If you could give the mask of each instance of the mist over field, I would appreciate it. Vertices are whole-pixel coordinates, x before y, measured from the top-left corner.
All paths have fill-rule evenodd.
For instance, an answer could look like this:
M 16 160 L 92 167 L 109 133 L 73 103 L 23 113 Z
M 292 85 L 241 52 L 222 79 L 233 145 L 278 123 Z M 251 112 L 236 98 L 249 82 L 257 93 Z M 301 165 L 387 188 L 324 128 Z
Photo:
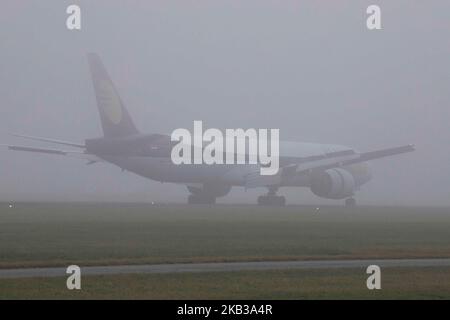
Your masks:
M 450 2 L 434 0 L 425 2 L 397 1 L 376 1 L 382 10 L 382 31 L 369 31 L 366 27 L 366 8 L 375 1 L 288 1 L 278 2 L 265 0 L 237 1 L 21 1 L 5 0 L 0 11 L 0 144 L 14 144 L 49 146 L 12 137 L 9 133 L 20 133 L 78 142 L 103 135 L 85 55 L 93 51 L 100 55 L 135 123 L 142 132 L 170 134 L 176 127 L 192 130 L 193 120 L 202 120 L 206 127 L 223 128 L 279 128 L 281 140 L 343 144 L 365 151 L 412 143 L 416 145 L 416 152 L 370 162 L 374 178 L 355 195 L 359 204 L 382 205 L 450 205 L 450 45 L 448 38 L 450 27 Z M 108 164 L 85 165 L 86 161 L 55 156 L 11 152 L 0 146 L 0 201 L 152 201 L 185 202 L 188 193 L 184 185 L 164 184 L 139 177 Z M 315 197 L 308 188 L 282 188 L 279 193 L 287 196 L 288 203 L 333 204 L 337 202 Z M 267 192 L 263 189 L 248 190 L 234 187 L 230 194 L 218 201 L 254 203 L 257 196 Z M 73 3 L 80 5 L 82 12 L 82 30 L 69 32 L 66 27 L 66 7 Z

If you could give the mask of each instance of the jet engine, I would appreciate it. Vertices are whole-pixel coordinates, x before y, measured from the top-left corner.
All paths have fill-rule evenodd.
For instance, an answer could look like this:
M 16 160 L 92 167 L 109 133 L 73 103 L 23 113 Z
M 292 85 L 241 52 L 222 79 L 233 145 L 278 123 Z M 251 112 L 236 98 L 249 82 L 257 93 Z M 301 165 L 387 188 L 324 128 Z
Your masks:
M 335 168 L 327 170 L 316 172 L 311 175 L 310 187 L 312 192 L 316 195 L 320 197 L 331 199 L 343 199 L 352 196 L 356 188 L 356 183 L 354 178 L 352 174 L 346 170 L 339 168 Z

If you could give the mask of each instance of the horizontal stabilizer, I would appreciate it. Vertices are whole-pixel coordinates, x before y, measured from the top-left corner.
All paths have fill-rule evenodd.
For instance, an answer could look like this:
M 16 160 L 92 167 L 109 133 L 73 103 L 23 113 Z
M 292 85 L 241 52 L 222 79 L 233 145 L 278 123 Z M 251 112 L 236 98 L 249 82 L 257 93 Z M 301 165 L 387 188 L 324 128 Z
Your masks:
M 27 139 L 32 140 L 46 142 L 63 145 L 75 147 L 80 148 L 85 148 L 85 145 L 77 143 L 70 142 L 59 140 L 46 138 L 33 136 L 16 134 L 12 134 L 13 136 Z
M 103 162 L 105 161 L 93 154 L 77 151 L 70 151 L 54 149 L 43 148 L 31 147 L 27 146 L 7 145 L 0 145 L 6 147 L 10 150 L 17 151 L 29 152 L 45 154 L 65 156 L 85 160 L 92 162 Z
M 58 150 L 50 149 L 38 148 L 34 147 L 18 146 L 8 146 L 9 151 L 10 150 L 19 151 L 33 152 L 51 154 L 64 155 L 68 154 L 66 152 Z

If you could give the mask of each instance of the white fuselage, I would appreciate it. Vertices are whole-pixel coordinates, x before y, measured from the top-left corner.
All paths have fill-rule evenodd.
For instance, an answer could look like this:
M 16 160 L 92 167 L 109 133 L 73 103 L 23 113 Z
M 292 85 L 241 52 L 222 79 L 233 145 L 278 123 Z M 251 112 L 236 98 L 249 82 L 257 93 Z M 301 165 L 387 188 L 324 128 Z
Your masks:
M 167 182 L 189 184 L 218 182 L 235 186 L 241 186 L 245 184 L 246 175 L 259 170 L 259 165 L 249 164 L 184 164 L 176 165 L 172 162 L 170 157 L 127 156 L 105 156 L 104 159 L 126 170 L 147 178 L 163 182 Z M 352 150 L 351 148 L 339 145 L 308 143 L 280 141 L 280 162 L 284 159 L 301 159 L 309 157 L 319 157 L 334 152 Z M 301 174 L 289 179 L 288 183 L 282 186 L 290 186 L 305 187 L 309 186 L 309 175 Z M 357 179 L 361 184 L 366 182 L 371 178 L 363 178 Z M 366 167 L 361 173 L 366 176 L 370 175 Z M 361 163 L 353 167 L 361 167 Z

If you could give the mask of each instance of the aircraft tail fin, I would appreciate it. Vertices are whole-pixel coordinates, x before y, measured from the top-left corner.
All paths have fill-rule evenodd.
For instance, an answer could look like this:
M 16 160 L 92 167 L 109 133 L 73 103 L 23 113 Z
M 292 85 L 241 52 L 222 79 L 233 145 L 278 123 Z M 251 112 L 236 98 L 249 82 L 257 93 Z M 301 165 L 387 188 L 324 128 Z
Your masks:
M 94 88 L 98 108 L 102 125 L 104 136 L 114 138 L 138 134 L 139 133 L 121 99 L 101 60 L 97 54 L 93 53 L 89 53 L 87 56 Z

